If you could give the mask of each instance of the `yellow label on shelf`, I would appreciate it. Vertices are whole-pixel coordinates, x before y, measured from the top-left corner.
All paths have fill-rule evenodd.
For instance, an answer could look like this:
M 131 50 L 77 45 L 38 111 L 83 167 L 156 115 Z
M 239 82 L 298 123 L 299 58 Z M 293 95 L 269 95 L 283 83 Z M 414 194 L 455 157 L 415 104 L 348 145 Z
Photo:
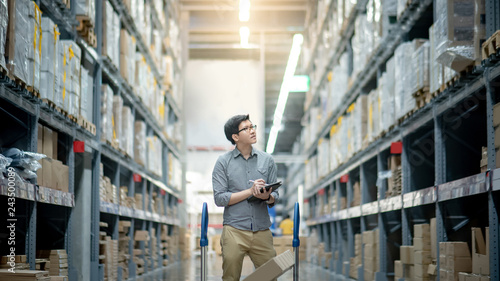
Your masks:
M 370 103 L 369 106 L 369 113 L 368 111 L 369 119 L 369 127 L 373 129 L 373 104 Z
M 352 103 L 347 110 L 347 113 L 351 113 L 354 109 L 355 107 L 355 103 Z
M 60 33 L 57 28 L 59 26 L 55 25 L 54 26 L 54 44 L 55 46 L 57 42 L 60 35 Z
M 328 74 L 328 77 L 327 75 L 328 82 L 331 82 L 332 81 L 333 73 L 331 70 Z
M 333 125 L 330 130 L 330 136 L 334 135 L 336 133 L 337 129 L 337 125 Z
M 131 38 L 134 44 L 136 44 L 136 38 L 133 36 L 131 36 Z
M 112 114 L 111 122 L 112 120 L 113 135 L 113 139 L 117 139 L 115 128 L 115 124 L 114 117 Z
M 321 145 L 323 141 L 323 138 L 320 138 L 318 141 L 318 146 L 322 146 Z
M 343 117 L 344 116 L 340 116 L 337 120 L 337 126 L 341 126 L 342 125 Z
M 162 119 L 163 118 L 165 113 L 165 104 L 161 104 L 159 108 L 159 112 Z
M 69 46 L 69 59 L 71 60 L 74 56 L 74 52 L 71 46 Z

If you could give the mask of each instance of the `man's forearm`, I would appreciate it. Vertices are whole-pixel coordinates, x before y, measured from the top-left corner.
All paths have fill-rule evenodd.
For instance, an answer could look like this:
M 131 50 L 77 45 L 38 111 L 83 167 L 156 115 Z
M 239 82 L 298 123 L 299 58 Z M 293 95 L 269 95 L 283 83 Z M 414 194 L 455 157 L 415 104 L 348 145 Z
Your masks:
M 252 193 L 251 189 L 247 189 L 236 193 L 231 194 L 231 196 L 228 205 L 233 205 L 242 201 L 245 200 L 252 195 Z

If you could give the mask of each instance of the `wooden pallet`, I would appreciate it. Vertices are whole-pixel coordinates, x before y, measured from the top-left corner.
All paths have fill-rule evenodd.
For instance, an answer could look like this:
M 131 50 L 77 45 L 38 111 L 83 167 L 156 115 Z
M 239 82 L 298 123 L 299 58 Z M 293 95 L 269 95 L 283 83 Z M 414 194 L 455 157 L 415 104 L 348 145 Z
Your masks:
M 77 120 L 77 123 L 83 128 L 91 133 L 91 134 L 95 136 L 96 134 L 96 126 L 91 122 L 87 120 L 80 115 Z
M 12 74 L 11 73 L 8 77 L 18 86 L 23 89 L 28 89 L 28 87 L 25 81 Z
M 33 96 L 39 99 L 41 98 L 41 97 L 40 93 L 38 89 L 34 89 L 34 87 L 32 86 L 28 86 L 27 89 Z
M 4 76 L 8 76 L 8 72 L 7 68 L 2 65 L 0 65 L 0 74 L 2 74 Z
M 416 109 L 415 108 L 411 110 L 402 117 L 398 119 L 398 124 L 402 124 L 403 122 L 409 118 L 415 113 Z
M 78 121 L 77 117 L 73 116 L 75 115 L 69 114 L 68 113 L 68 117 L 72 122 L 77 123 L 78 123 Z
M 500 30 L 498 30 L 489 38 L 482 44 L 482 58 L 483 60 L 487 59 L 492 55 L 497 53 L 497 51 L 500 47 Z
M 94 24 L 90 18 L 86 16 L 80 15 L 76 17 L 79 22 L 79 26 L 77 27 L 77 31 L 78 33 L 84 40 L 86 42 L 91 46 L 95 48 L 97 47 L 97 38 L 94 27 Z
M 429 92 L 429 88 L 427 87 L 423 87 L 425 88 L 420 89 L 416 92 L 412 94 L 416 101 L 416 108 L 419 109 L 423 107 L 428 103 L 430 102 L 432 98 Z

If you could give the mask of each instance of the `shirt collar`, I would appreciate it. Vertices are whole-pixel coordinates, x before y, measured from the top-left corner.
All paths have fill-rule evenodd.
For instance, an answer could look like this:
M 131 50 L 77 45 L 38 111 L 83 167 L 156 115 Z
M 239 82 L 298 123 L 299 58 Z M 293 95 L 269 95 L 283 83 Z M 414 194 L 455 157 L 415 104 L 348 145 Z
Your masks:
M 236 146 L 232 152 L 233 159 L 234 158 L 235 158 L 241 155 L 242 155 L 238 148 Z M 250 157 L 254 157 L 252 156 L 256 155 L 256 149 L 252 147 L 252 151 L 251 152 Z

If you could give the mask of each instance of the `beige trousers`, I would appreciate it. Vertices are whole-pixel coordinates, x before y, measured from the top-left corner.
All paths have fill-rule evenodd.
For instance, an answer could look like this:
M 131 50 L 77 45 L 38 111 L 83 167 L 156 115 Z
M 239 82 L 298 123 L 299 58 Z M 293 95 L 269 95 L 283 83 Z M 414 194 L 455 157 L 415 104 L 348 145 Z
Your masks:
M 239 281 L 241 274 L 243 262 L 245 255 L 248 254 L 255 267 L 258 268 L 276 255 L 273 245 L 273 238 L 270 230 L 265 230 L 256 232 L 240 230 L 230 226 L 224 225 L 220 241 L 222 249 L 223 266 L 223 281 Z

